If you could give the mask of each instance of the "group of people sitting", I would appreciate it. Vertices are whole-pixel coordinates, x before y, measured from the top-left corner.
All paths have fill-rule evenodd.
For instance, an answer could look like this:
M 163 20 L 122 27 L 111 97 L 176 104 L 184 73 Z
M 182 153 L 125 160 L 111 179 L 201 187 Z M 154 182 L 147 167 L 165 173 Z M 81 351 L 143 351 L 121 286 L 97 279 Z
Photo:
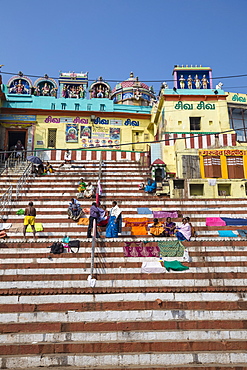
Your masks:
M 97 204 L 93 201 L 89 214 L 89 221 L 87 233 L 87 237 L 91 239 L 92 228 L 93 230 L 93 225 L 94 219 L 96 222 L 96 237 L 98 238 L 100 237 L 98 231 L 97 226 L 106 227 L 106 237 L 118 237 L 118 233 L 121 232 L 122 226 L 122 215 L 121 217 L 122 211 L 118 206 L 116 201 L 112 201 L 112 207 L 110 211 L 108 211 L 105 205 Z M 81 218 L 84 218 L 86 210 L 81 208 L 81 206 L 78 200 L 74 198 L 72 198 L 68 208 L 68 218 L 75 220 L 73 221 L 77 221 Z
M 33 164 L 32 167 L 32 174 L 35 176 L 41 176 L 45 174 L 49 174 L 54 172 L 54 169 L 52 165 L 48 162 L 44 163 L 42 163 L 38 165 Z
M 170 217 L 167 217 L 165 223 L 160 222 L 157 218 L 154 218 L 153 223 L 153 224 L 150 228 L 150 234 L 154 236 L 165 237 L 174 237 L 176 236 L 178 240 L 182 241 L 186 240 L 190 240 L 191 236 L 195 236 L 195 233 L 194 228 L 190 222 L 190 217 L 186 217 L 182 219 L 182 223 L 179 227 L 173 222 L 172 221 Z
M 79 185 L 77 190 L 78 190 L 77 198 L 87 198 L 89 199 L 94 197 L 95 195 L 95 188 L 90 181 L 87 185 L 83 178 L 82 177 L 78 183 L 78 185 Z
M 150 178 L 148 178 L 147 181 L 146 186 L 143 182 L 139 184 L 139 190 L 143 190 L 148 193 L 154 193 L 156 191 L 157 185 L 156 181 Z

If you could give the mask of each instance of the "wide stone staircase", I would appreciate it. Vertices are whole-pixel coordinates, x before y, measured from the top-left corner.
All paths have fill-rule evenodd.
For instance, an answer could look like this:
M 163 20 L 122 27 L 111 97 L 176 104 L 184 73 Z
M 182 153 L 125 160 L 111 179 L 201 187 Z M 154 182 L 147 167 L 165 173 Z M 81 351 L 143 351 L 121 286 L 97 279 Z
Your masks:
M 75 161 L 74 165 L 58 168 L 60 161 L 51 162 L 56 170 L 55 174 L 31 178 L 22 190 L 21 197 L 15 199 L 8 221 L 14 225 L 8 232 L 8 238 L 0 241 L 0 280 L 0 369 L 72 369 L 151 369 L 247 369 L 247 357 L 246 273 L 247 257 L 247 241 L 243 238 L 220 238 L 216 230 L 237 229 L 233 227 L 206 226 L 205 217 L 247 217 L 247 201 L 239 199 L 172 199 L 150 195 L 138 190 L 138 184 L 146 179 L 150 170 L 134 161 L 103 161 L 101 182 L 103 190 L 101 201 L 109 209 L 113 200 L 117 201 L 125 217 L 139 218 L 143 216 L 152 219 L 152 215 L 138 215 L 137 207 L 160 208 L 169 211 L 177 211 L 190 219 L 197 232 L 197 237 L 185 243 L 193 262 L 183 262 L 183 257 L 165 257 L 166 261 L 178 260 L 190 268 L 186 272 L 141 273 L 142 262 L 160 261 L 158 257 L 125 257 L 123 251 L 126 242 L 162 240 L 149 236 L 131 236 L 131 229 L 123 224 L 123 230 L 118 239 L 106 239 L 102 229 L 101 239 L 97 241 L 94 266 L 95 287 L 91 287 L 88 281 L 91 263 L 91 239 L 86 239 L 87 226 L 81 225 L 67 218 L 67 208 L 69 200 L 76 195 L 79 177 L 96 184 L 98 179 L 99 161 Z M 26 206 L 32 200 L 37 210 L 36 222 L 43 223 L 44 231 L 37 233 L 39 239 L 34 241 L 31 233 L 27 243 L 23 241 L 21 225 L 24 216 L 17 216 L 15 211 Z M 80 239 L 81 245 L 78 253 L 49 254 L 49 246 L 55 241 L 61 241 L 65 234 L 72 239 Z M 82 207 L 89 208 L 93 200 L 80 199 Z M 10 177 L 14 187 L 19 177 L 13 173 Z M 7 179 L 2 175 L 0 179 L 0 187 L 5 187 Z M 173 220 L 180 224 L 181 218 Z

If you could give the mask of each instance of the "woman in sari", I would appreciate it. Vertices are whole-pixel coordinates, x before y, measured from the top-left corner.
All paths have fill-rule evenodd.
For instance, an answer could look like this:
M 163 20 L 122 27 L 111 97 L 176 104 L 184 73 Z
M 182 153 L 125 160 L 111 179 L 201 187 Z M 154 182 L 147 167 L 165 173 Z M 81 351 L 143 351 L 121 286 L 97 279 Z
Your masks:
M 174 236 L 174 232 L 176 225 L 176 223 L 172 222 L 170 217 L 167 217 L 166 220 L 164 227 L 165 225 L 165 236 L 170 237 L 170 236 Z
M 90 183 L 92 182 L 89 182 L 84 192 L 84 197 L 87 198 L 92 198 L 94 194 L 94 186 Z
M 175 234 L 177 238 L 179 241 L 183 241 L 185 240 L 189 241 L 191 237 L 191 227 L 189 223 L 188 223 L 186 218 L 183 218 L 182 221 L 182 225 L 179 227 L 175 229 Z
M 158 218 L 154 218 L 153 223 L 154 224 L 150 227 L 150 231 L 151 235 L 156 236 L 164 236 L 164 232 L 165 230 L 161 222 L 159 222 Z
M 150 178 L 147 181 L 147 185 L 145 187 L 145 192 L 151 193 L 155 192 L 157 186 L 155 181 Z
M 83 213 L 83 211 L 80 206 L 80 203 L 74 198 L 72 198 L 70 204 L 69 202 L 68 213 L 68 218 L 70 218 L 74 220 L 75 221 L 79 220 L 79 219 Z
M 98 209 L 99 207 L 100 216 L 98 220 L 98 226 L 102 226 L 103 227 L 107 226 L 109 219 L 109 211 L 107 210 L 105 205 L 104 204 L 101 208 L 99 205 Z
M 112 203 L 112 207 L 110 212 L 110 216 L 107 227 L 106 232 L 106 237 L 111 238 L 118 237 L 118 233 L 121 233 L 122 229 L 122 219 L 121 215 L 122 211 L 121 210 L 118 206 L 116 201 L 113 201 Z

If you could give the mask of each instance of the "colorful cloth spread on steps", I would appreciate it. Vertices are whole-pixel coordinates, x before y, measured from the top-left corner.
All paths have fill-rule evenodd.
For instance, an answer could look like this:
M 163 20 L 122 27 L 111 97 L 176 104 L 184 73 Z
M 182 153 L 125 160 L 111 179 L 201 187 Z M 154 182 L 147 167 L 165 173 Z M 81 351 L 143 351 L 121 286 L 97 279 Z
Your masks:
M 165 267 L 167 271 L 173 270 L 175 271 L 179 271 L 188 270 L 189 268 L 189 267 L 184 265 L 180 262 L 176 260 L 174 261 L 164 261 L 164 267 Z
M 184 249 L 185 249 L 181 241 L 177 240 L 173 240 L 171 241 L 158 241 L 158 246 L 160 250 L 160 256 L 163 257 L 173 257 L 177 256 L 178 257 L 182 257 L 184 254 Z
M 152 214 L 152 211 L 148 208 L 137 208 L 137 213 L 140 214 Z
M 240 236 L 246 238 L 247 236 L 247 230 L 238 229 L 237 231 Z
M 225 221 L 226 225 L 229 226 L 236 226 L 247 225 L 247 219 L 241 218 L 230 218 L 222 217 L 222 220 Z
M 147 225 L 150 221 L 150 219 L 146 217 L 141 217 L 143 218 L 125 218 L 124 217 L 123 222 L 125 222 L 125 226 L 127 227 L 138 226 L 143 226 Z
M 35 223 L 34 228 L 35 226 L 35 231 L 38 232 L 44 231 L 43 230 L 43 225 L 40 223 Z M 27 229 L 26 230 L 27 232 L 31 232 L 33 231 L 31 227 L 31 225 L 28 225 Z
M 177 218 L 178 216 L 178 212 L 176 211 L 170 211 L 172 212 L 164 211 L 153 211 L 153 217 L 156 218 L 166 218 L 168 217 L 173 218 Z
M 80 218 L 78 222 L 78 225 L 89 225 L 89 218 Z
M 234 231 L 228 230 L 219 230 L 218 232 L 220 237 L 237 237 L 238 235 L 234 233 L 232 232 Z
M 131 235 L 139 236 L 144 235 L 148 235 L 148 233 L 146 227 L 147 226 L 132 226 L 131 229 Z
M 207 217 L 206 220 L 206 226 L 225 226 L 226 224 L 224 220 L 223 222 L 223 219 L 219 217 Z
M 16 213 L 16 215 L 24 215 L 25 213 L 26 212 L 22 209 L 19 209 Z
M 123 248 L 124 256 L 127 257 L 159 257 L 160 251 L 158 247 L 156 246 L 147 246 L 142 244 L 144 243 L 140 242 L 125 242 L 125 246 Z
M 125 226 L 127 227 L 131 227 L 131 235 L 137 235 L 135 236 L 142 235 L 148 235 L 147 229 L 146 228 L 149 222 L 149 218 L 144 217 L 142 218 L 124 218 Z
M 141 273 L 146 273 L 150 274 L 159 273 L 165 273 L 166 271 L 164 267 L 163 267 L 159 261 L 146 261 L 142 263 L 141 269 Z

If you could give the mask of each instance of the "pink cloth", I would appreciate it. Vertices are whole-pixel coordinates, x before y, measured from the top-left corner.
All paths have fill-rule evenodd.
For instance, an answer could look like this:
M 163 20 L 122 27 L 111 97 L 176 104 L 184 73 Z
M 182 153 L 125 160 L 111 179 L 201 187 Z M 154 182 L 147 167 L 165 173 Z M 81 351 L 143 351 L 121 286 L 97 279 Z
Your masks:
M 153 217 L 156 218 L 166 218 L 168 217 L 173 218 L 177 218 L 178 216 L 178 215 L 177 211 L 172 212 L 160 211 L 153 211 Z
M 124 247 L 123 248 L 124 256 L 127 257 L 159 257 L 160 251 L 160 250 L 158 246 L 146 246 L 141 242 L 126 242 Z
M 219 217 L 210 217 L 206 218 L 206 226 L 225 226 L 226 224 L 224 220 L 223 220 Z

